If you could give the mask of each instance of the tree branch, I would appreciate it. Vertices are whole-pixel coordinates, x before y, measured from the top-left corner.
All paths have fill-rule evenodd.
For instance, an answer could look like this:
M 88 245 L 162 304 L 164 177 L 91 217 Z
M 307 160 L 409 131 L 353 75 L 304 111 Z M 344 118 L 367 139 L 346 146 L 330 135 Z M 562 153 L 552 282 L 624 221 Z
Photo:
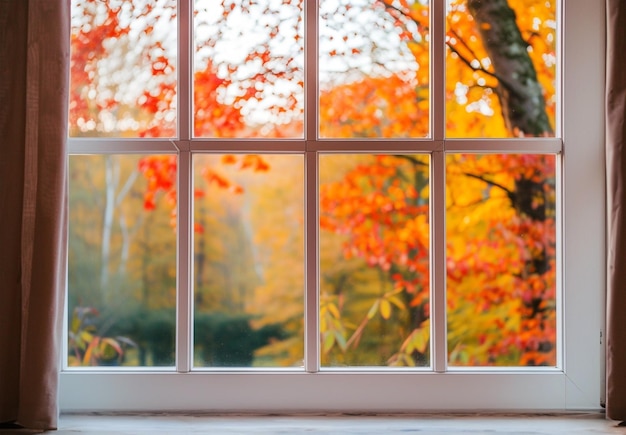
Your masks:
M 480 67 L 476 67 L 472 65 L 471 61 L 461 54 L 450 42 L 446 42 L 446 44 L 451 51 L 457 55 L 462 62 L 474 71 L 481 72 L 498 80 L 498 82 L 512 94 L 521 97 L 518 91 L 503 78 L 497 74 L 486 69 L 481 65 Z M 463 41 L 462 45 L 466 45 Z
M 393 156 L 397 158 L 406 160 L 415 165 L 422 166 L 429 166 L 428 164 L 419 160 L 413 156 L 409 155 L 399 154 L 401 155 L 395 155 Z
M 472 178 L 479 180 L 493 187 L 499 188 L 505 192 L 511 201 L 515 202 L 516 194 L 515 192 L 498 183 L 485 178 L 482 176 L 472 173 L 464 172 L 463 175 Z
M 382 4 L 384 8 L 390 10 L 390 15 L 400 18 L 395 15 L 397 14 L 412 22 L 420 29 L 427 31 L 429 29 L 424 26 L 418 21 L 411 17 L 409 13 L 390 3 L 385 0 L 379 0 Z M 403 30 L 408 30 L 405 26 Z

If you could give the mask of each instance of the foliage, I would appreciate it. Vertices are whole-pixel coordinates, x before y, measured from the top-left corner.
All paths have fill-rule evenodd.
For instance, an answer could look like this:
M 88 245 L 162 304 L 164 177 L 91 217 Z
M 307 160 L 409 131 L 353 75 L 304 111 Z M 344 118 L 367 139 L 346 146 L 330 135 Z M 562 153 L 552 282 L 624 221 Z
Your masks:
M 391 153 L 387 155 L 321 155 L 320 160 L 320 338 L 324 365 L 428 365 L 430 356 L 430 162 L 427 155 Z M 554 156 L 525 154 L 448 154 L 446 162 L 446 229 L 448 344 L 450 365 L 554 365 L 556 361 L 556 173 Z M 266 156 L 228 154 L 196 157 L 194 181 L 194 253 L 196 318 L 203 331 L 228 329 L 251 340 L 244 355 L 222 343 L 225 360 L 204 348 L 204 358 L 214 364 L 253 364 L 252 355 L 271 355 L 283 365 L 297 364 L 302 357 L 302 334 L 303 234 L 302 197 L 302 166 Z M 326 138 L 422 138 L 431 136 L 430 16 L 427 0 L 359 0 L 320 3 L 319 135 Z M 542 0 L 447 1 L 445 99 L 445 133 L 448 138 L 503 138 L 555 135 L 556 31 L 555 4 Z M 281 2 L 216 2 L 196 9 L 193 130 L 196 137 L 223 138 L 302 137 L 304 92 L 302 0 Z M 171 47 L 175 31 L 173 2 L 75 0 L 72 40 L 71 134 L 75 136 L 151 137 L 164 138 L 176 136 L 176 56 Z M 104 160 L 104 169 L 90 180 L 87 169 L 77 173 L 76 183 L 105 193 L 91 197 L 84 188 L 71 209 L 76 219 L 72 225 L 71 264 L 100 272 L 100 301 L 76 267 L 69 271 L 74 305 L 83 297 L 115 309 L 127 297 L 151 311 L 171 310 L 175 300 L 174 242 L 158 245 L 176 225 L 178 157 L 152 154 L 138 158 L 133 168 L 112 157 Z M 75 345 L 82 360 L 90 344 L 78 334 Z M 148 334 L 171 344 L 172 337 L 157 327 Z M 224 323 L 206 317 L 225 310 L 233 317 Z M 264 339 L 252 340 L 250 330 L 263 331 Z M 82 254 L 99 250 L 94 260 Z M 248 39 L 236 29 L 249 28 Z M 112 344 L 99 338 L 97 346 Z
M 203 366 L 216 367 L 247 367 L 253 365 L 255 351 L 265 346 L 271 342 L 287 338 L 282 326 L 278 324 L 269 324 L 254 330 L 251 325 L 251 317 L 244 315 L 231 315 L 223 313 L 199 313 L 195 318 L 194 322 L 196 351 L 199 357 L 199 364 Z
M 403 337 L 421 327 L 427 316 L 429 297 L 428 166 L 426 157 L 409 155 L 398 157 L 381 155 L 360 160 L 342 179 L 333 183 L 322 180 L 320 207 L 322 211 L 320 218 L 320 229 L 344 235 L 343 251 L 345 259 L 362 258 L 367 266 L 379 270 L 379 278 L 368 282 L 379 282 L 379 290 L 365 290 L 364 285 L 357 285 L 362 290 L 346 292 L 342 280 L 337 281 L 336 274 L 344 271 L 322 267 L 324 283 L 321 296 L 322 350 L 328 353 L 336 342 L 343 349 L 358 346 L 369 322 L 378 316 L 389 323 L 392 330 L 399 328 L 403 330 L 395 347 L 400 347 Z M 371 293 L 364 317 L 352 326 L 342 320 L 342 311 L 367 293 Z M 338 164 L 336 156 L 324 156 L 321 164 Z M 414 355 L 414 359 L 425 360 L 425 355 Z M 395 311 L 406 314 L 401 321 Z
M 83 366 L 116 365 L 120 364 L 123 360 L 127 348 L 136 346 L 133 341 L 125 337 L 120 336 L 114 337 L 110 337 L 99 335 L 96 325 L 96 318 L 99 314 L 95 308 L 89 307 L 74 307 L 70 328 L 68 332 L 68 347 L 69 351 L 68 366 Z
M 448 344 L 451 365 L 552 365 L 556 363 L 555 254 L 555 160 L 553 156 L 529 155 L 448 155 L 446 177 Z M 357 347 L 361 335 L 378 336 L 375 326 L 364 332 L 377 313 L 403 338 L 387 364 L 415 365 L 417 359 L 428 362 L 428 239 L 417 245 L 428 231 L 428 210 L 401 211 L 415 191 L 409 180 L 420 177 L 427 182 L 428 164 L 401 169 L 412 156 L 376 156 L 368 163 L 344 168 L 343 177 L 321 186 L 321 229 L 336 233 L 344 249 L 344 267 L 349 267 L 356 255 L 369 267 L 377 268 L 387 286 L 372 295 L 358 314 L 347 315 L 349 303 L 355 306 L 367 287 L 323 286 L 321 301 L 322 350 L 330 356 Z M 447 137 L 498 137 L 552 135 L 552 126 L 519 117 L 519 112 L 544 114 L 554 123 L 555 26 L 554 6 L 547 2 L 509 1 L 510 7 L 519 12 L 508 33 L 519 31 L 526 55 L 509 61 L 508 68 L 531 64 L 534 69 L 527 82 L 514 83 L 518 93 L 544 92 L 530 110 L 515 110 L 516 101 L 507 94 L 512 78 L 496 57 L 507 55 L 482 44 L 484 29 L 503 29 L 507 20 L 487 22 L 470 7 L 475 2 L 458 1 L 448 4 L 446 91 Z M 392 16 L 400 36 L 415 57 L 415 71 L 385 71 L 379 76 L 358 75 L 358 80 L 328 88 L 321 95 L 321 130 L 325 137 L 420 137 L 429 135 L 428 104 L 423 92 L 428 89 L 427 64 L 428 14 L 421 2 L 383 0 L 372 4 Z M 391 296 L 404 303 L 405 310 L 416 313 L 412 322 L 399 322 L 391 317 L 392 308 L 400 311 L 402 305 L 387 300 Z M 335 274 L 337 267 L 322 267 L 322 273 Z M 406 266 L 418 279 L 396 270 Z M 337 284 L 338 278 L 324 276 L 324 280 Z M 493 39 L 506 40 L 507 32 Z M 413 245 L 402 239 L 408 234 Z M 506 1 L 497 3 L 506 10 Z

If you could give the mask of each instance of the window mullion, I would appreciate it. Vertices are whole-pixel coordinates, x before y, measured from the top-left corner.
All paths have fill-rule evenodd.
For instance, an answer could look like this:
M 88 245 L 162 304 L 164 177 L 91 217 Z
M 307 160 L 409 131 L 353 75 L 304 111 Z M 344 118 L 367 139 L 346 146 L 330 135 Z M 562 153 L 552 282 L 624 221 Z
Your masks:
M 319 323 L 319 219 L 318 182 L 318 168 L 319 164 L 318 153 L 313 150 L 305 153 L 305 271 L 305 355 L 304 367 L 307 372 L 318 372 L 320 368 Z
M 307 1 L 305 5 L 304 15 L 305 19 L 305 27 L 304 48 L 305 52 L 304 63 L 305 113 L 304 138 L 308 141 L 318 140 L 318 77 L 319 63 L 318 40 L 318 2 L 314 1 Z
M 177 128 L 177 135 L 179 139 L 185 141 L 191 139 L 192 135 L 192 82 L 191 84 L 193 69 L 193 19 L 192 0 L 178 0 L 178 47 L 177 54 L 178 58 L 177 89 L 177 119 L 178 123 Z
M 431 254 L 430 258 L 431 264 L 431 348 L 432 355 L 431 362 L 433 370 L 437 372 L 445 372 L 447 368 L 447 338 L 446 315 L 446 225 L 445 217 L 446 207 L 445 152 L 434 151 L 431 158 L 431 198 L 430 202 L 431 214 Z
M 446 287 L 446 215 L 445 200 L 446 196 L 445 175 L 445 88 L 445 2 L 441 0 L 431 0 L 431 28 L 430 32 L 431 42 L 430 50 L 431 58 L 430 80 L 431 84 L 431 138 L 442 145 L 442 151 L 436 151 L 431 154 L 431 194 L 430 199 L 431 226 L 430 230 L 431 238 L 431 341 L 431 362 L 433 370 L 437 372 L 445 372 L 447 368 Z
M 193 290 L 192 285 L 192 221 L 192 156 L 190 150 L 190 140 L 192 136 L 192 88 L 191 84 L 193 49 L 193 25 L 192 2 L 188 0 L 178 0 L 178 32 L 177 123 L 177 135 L 181 140 L 177 141 L 178 159 L 177 237 L 177 292 L 176 365 L 177 372 L 190 372 L 192 364 L 192 357 L 191 353 L 193 336 L 192 294 Z
M 318 189 L 318 165 L 319 161 L 317 151 L 306 151 L 304 161 L 305 173 L 305 292 L 304 369 L 308 372 L 316 372 L 320 371 L 319 322 L 319 212 Z M 304 4 L 305 33 L 304 42 L 305 55 L 304 60 L 305 111 L 304 128 L 305 149 L 309 150 L 309 143 L 318 141 L 318 71 L 319 67 L 318 38 L 318 2 L 309 1 Z
M 178 230 L 177 247 L 177 295 L 176 364 L 177 372 L 189 372 L 191 368 L 191 354 L 193 334 L 192 279 L 192 257 L 191 253 L 192 245 L 192 229 L 191 218 L 193 214 L 191 210 L 192 204 L 192 159 L 191 152 L 181 149 L 178 156 L 178 207 L 177 226 Z
M 445 4 L 444 0 L 431 0 L 431 7 L 430 34 L 431 40 L 430 45 L 431 61 L 430 76 L 431 90 L 430 88 L 431 100 L 430 122 L 431 130 L 430 135 L 433 140 L 443 140 L 445 137 L 445 54 L 445 21 L 446 17 Z

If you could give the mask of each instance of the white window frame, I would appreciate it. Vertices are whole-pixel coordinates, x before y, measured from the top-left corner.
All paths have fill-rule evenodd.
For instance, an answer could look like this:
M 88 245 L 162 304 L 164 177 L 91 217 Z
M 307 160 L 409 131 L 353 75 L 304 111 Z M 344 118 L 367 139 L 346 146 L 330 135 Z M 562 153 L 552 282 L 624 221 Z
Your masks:
M 439 73 L 444 67 L 444 52 L 435 53 L 431 73 L 432 112 L 431 128 L 432 138 L 415 140 L 374 140 L 362 141 L 318 140 L 317 135 L 317 110 L 306 111 L 304 140 L 208 140 L 192 138 L 192 116 L 190 104 L 180 104 L 191 99 L 192 45 L 191 0 L 178 0 L 179 46 L 191 48 L 179 51 L 178 116 L 179 137 L 175 140 L 144 139 L 128 140 L 69 139 L 68 154 L 144 153 L 148 152 L 177 153 L 179 173 L 177 364 L 170 370 L 145 368 L 108 371 L 98 368 L 63 370 L 60 376 L 60 407 L 62 411 L 236 411 L 240 412 L 357 411 L 403 412 L 456 410 L 599 410 L 601 405 L 603 363 L 601 337 L 604 323 L 605 255 L 604 118 L 604 67 L 605 63 L 604 2 L 581 0 L 562 0 L 562 48 L 561 121 L 556 133 L 562 138 L 511 140 L 446 140 L 444 136 L 444 75 Z M 318 333 L 317 186 L 318 154 L 322 152 L 382 151 L 389 152 L 427 151 L 431 154 L 433 310 L 431 350 L 433 365 L 428 370 L 370 369 L 320 370 Z M 557 173 L 562 179 L 559 237 L 563 250 L 560 257 L 562 308 L 558 314 L 562 336 L 557 368 L 446 368 L 445 307 L 445 252 L 436 246 L 445 246 L 445 202 L 445 152 L 482 152 L 559 152 Z M 305 369 L 275 369 L 194 371 L 191 366 L 192 298 L 191 163 L 195 151 L 298 153 L 305 156 L 307 218 L 306 222 Z M 317 63 L 317 1 L 306 0 L 306 60 L 311 66 Z M 444 47 L 444 0 L 432 0 L 432 46 Z M 305 94 L 307 101 L 317 101 L 317 72 L 311 68 L 305 71 Z

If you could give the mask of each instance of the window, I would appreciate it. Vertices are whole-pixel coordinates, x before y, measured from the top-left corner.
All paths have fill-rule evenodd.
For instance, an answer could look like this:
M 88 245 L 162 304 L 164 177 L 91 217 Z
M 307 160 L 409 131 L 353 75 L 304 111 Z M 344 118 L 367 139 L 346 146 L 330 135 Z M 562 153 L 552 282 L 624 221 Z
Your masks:
M 68 357 L 61 384 L 61 408 L 68 410 L 106 409 L 279 410 L 589 409 L 599 407 L 603 228 L 602 96 L 603 9 L 577 0 L 562 4 L 549 1 L 355 0 L 226 2 L 74 0 L 70 110 L 70 208 L 68 288 Z

